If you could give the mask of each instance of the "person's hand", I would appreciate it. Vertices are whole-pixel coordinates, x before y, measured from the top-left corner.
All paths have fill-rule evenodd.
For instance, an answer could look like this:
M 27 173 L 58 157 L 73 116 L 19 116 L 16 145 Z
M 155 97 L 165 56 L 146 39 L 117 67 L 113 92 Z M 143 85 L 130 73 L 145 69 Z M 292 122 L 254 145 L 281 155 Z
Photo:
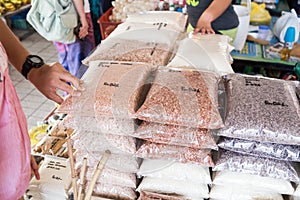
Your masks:
M 198 33 L 205 34 L 215 34 L 215 32 L 212 27 L 211 24 L 211 23 L 213 20 L 213 16 L 206 12 L 204 12 L 199 19 L 196 26 L 194 30 L 194 34 Z
M 37 180 L 40 180 L 40 175 L 38 170 L 38 166 L 34 157 L 34 156 L 31 155 L 30 163 L 31 167 L 31 171 L 33 175 L 34 174 Z
M 87 36 L 88 34 L 88 27 L 89 29 L 88 24 L 86 18 L 84 17 L 85 18 L 80 20 L 81 22 L 81 26 L 79 31 L 79 35 L 78 35 L 80 39 L 81 39 Z
M 81 86 L 82 81 L 78 79 L 74 76 L 69 73 L 66 69 L 64 69 L 62 65 L 58 63 L 55 63 L 50 65 L 46 64 L 39 68 L 33 68 L 28 74 L 28 80 L 33 83 L 38 90 L 48 98 L 54 101 L 60 105 L 63 101 L 62 97 L 60 97 L 57 93 L 58 89 L 66 92 L 74 96 L 78 96 L 80 95 L 82 90 L 85 90 Z M 71 85 L 67 83 L 67 82 L 71 83 Z

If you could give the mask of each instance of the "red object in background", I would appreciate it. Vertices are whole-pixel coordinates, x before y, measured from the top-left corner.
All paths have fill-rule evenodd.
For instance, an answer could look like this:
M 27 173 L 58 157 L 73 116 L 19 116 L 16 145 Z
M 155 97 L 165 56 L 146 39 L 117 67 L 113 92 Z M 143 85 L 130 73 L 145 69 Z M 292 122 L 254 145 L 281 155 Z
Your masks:
M 109 34 L 122 22 L 113 22 L 109 20 L 109 17 L 112 13 L 113 7 L 109 8 L 97 21 L 98 22 L 100 26 L 101 38 L 104 39 L 109 36 Z

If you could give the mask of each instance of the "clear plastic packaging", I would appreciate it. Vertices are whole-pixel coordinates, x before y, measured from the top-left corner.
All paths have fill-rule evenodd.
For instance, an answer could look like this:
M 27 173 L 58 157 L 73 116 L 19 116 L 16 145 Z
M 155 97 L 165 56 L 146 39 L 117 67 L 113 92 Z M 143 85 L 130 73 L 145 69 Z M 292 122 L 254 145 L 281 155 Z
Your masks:
M 259 176 L 281 179 L 298 183 L 299 179 L 295 166 L 290 162 L 278 160 L 267 158 L 258 157 L 247 155 L 245 155 L 229 151 L 221 150 L 223 151 L 219 151 L 219 157 L 213 170 L 214 171 L 228 171 L 246 173 L 256 175 L 261 175 Z
M 130 118 L 135 111 L 136 111 L 143 100 L 144 96 L 146 95 L 144 90 L 148 87 L 146 84 L 148 80 L 147 79 L 156 68 L 150 64 L 106 61 L 96 61 L 91 63 L 91 65 L 83 76 L 85 91 L 82 92 L 81 96 L 76 97 L 74 96 L 70 96 L 63 102 L 58 111 L 73 115 L 74 116 L 87 116 L 100 118 Z
M 139 177 L 144 176 L 155 178 L 159 178 L 172 179 L 176 180 L 181 181 L 193 182 L 195 185 L 198 184 L 211 184 L 211 178 L 209 170 L 209 168 L 194 164 L 188 163 L 183 163 L 171 161 L 163 160 L 156 160 L 144 159 L 137 174 Z
M 117 185 L 97 183 L 94 188 L 93 193 L 94 196 L 98 196 L 113 199 L 128 200 L 132 200 L 137 198 L 136 191 L 135 193 L 134 189 L 126 187 L 118 186 Z M 84 187 L 88 187 L 89 183 L 89 181 L 86 186 Z
M 110 37 L 118 37 L 118 35 L 123 33 L 125 32 L 129 32 L 137 30 L 142 30 L 140 29 L 148 30 L 151 32 L 155 30 L 157 31 L 164 30 L 174 32 L 172 31 L 178 32 L 173 34 L 179 34 L 177 29 L 176 31 L 176 25 L 172 24 L 169 24 L 165 22 L 148 23 L 140 22 L 125 22 L 120 24 L 119 24 L 109 36 Z
M 235 138 L 282 144 L 300 145 L 300 128 L 299 124 L 300 118 L 300 110 L 299 101 L 296 95 L 296 87 L 294 83 L 289 81 L 262 77 L 236 74 L 231 74 L 226 77 L 227 106 L 227 111 L 225 121 L 225 126 L 219 133 L 219 135 Z
M 151 200 L 155 199 L 164 200 L 191 200 L 190 198 L 186 198 L 180 195 L 172 194 L 167 194 L 169 195 L 156 193 L 145 191 L 140 191 L 140 195 L 138 199 L 139 200 Z
M 145 101 L 136 114 L 137 118 L 142 120 L 165 124 L 188 126 L 199 128 L 217 129 L 224 125 L 218 110 L 218 86 L 219 76 L 212 72 L 204 72 L 198 71 L 160 68 L 157 72 L 154 81 Z
M 109 149 L 111 153 L 116 154 L 135 154 L 136 150 L 136 138 L 131 137 L 127 136 L 104 134 L 96 132 L 86 131 L 80 131 L 75 134 L 71 137 L 74 142 L 74 146 L 73 144 L 74 149 L 81 149 L 85 150 L 89 152 L 94 151 L 103 152 Z
M 298 145 L 287 145 L 271 143 L 264 143 L 256 141 L 246 140 L 233 138 L 221 137 L 220 138 L 218 142 L 218 146 L 224 149 L 241 153 L 262 157 L 276 159 L 289 161 L 300 162 L 300 146 Z
M 64 119 L 63 124 L 66 127 L 71 127 L 78 130 L 85 131 L 89 131 L 106 134 L 118 135 L 122 135 L 127 136 L 132 135 L 138 126 L 138 124 L 137 120 L 133 119 L 110 118 L 98 118 L 97 122 L 96 117 L 82 116 L 74 116 L 69 115 Z
M 101 173 L 99 177 L 96 182 L 98 183 L 109 184 L 126 187 L 133 188 L 135 189 L 137 185 L 137 180 L 136 175 L 132 173 L 128 173 L 122 172 L 116 170 L 110 169 L 105 167 Z M 85 175 L 85 180 L 90 181 L 92 180 L 93 174 L 96 169 L 96 166 L 92 167 L 87 167 L 86 176 Z M 78 169 L 78 174 L 80 174 L 80 169 Z
M 173 52 L 177 38 L 179 37 L 179 32 L 166 30 L 148 29 L 140 29 L 136 30 L 125 32 L 118 34 L 114 37 L 109 37 L 103 41 L 98 46 L 92 54 L 82 61 L 85 65 L 89 65 L 89 61 L 106 60 L 120 61 L 135 62 L 140 62 L 163 66 L 167 64 Z
M 185 147 L 179 146 L 175 146 L 153 143 L 149 142 L 145 142 L 136 152 L 136 156 L 143 158 L 154 159 L 160 159 L 165 160 L 176 161 L 184 163 L 192 163 L 210 167 L 214 166 L 214 163 L 212 159 L 210 154 L 211 150 L 209 149 L 196 149 Z
M 243 173 L 226 171 L 217 171 L 213 179 L 213 184 L 215 185 L 219 185 L 228 186 L 233 185 L 246 187 L 255 188 L 271 191 L 274 193 L 291 195 L 293 194 L 295 189 L 289 181 L 281 179 L 277 179 L 269 177 L 262 177 L 262 176 Z
M 183 198 L 199 199 L 208 198 L 209 198 L 209 194 L 208 185 L 204 184 L 197 185 L 187 181 L 179 181 L 171 179 L 167 179 L 163 178 L 162 179 L 158 178 L 144 177 L 141 183 L 137 189 L 137 191 L 145 191 L 170 194 L 175 194 L 183 196 Z
M 117 154 L 111 154 L 106 164 L 106 168 L 110 168 L 121 172 L 134 173 L 136 173 L 138 170 L 141 162 L 139 158 L 136 158 L 131 155 Z M 76 157 L 76 165 L 81 166 L 83 158 L 87 158 L 87 166 L 96 166 L 100 160 L 103 154 L 103 152 L 99 152 L 93 151 L 89 152 L 82 150 L 77 150 L 75 155 Z
M 223 75 L 229 74 L 234 72 L 231 66 L 230 52 L 229 37 L 224 35 L 214 34 L 210 35 L 198 35 L 197 39 L 187 38 L 181 40 L 178 46 L 178 49 L 174 57 L 167 66 L 174 67 L 180 67 L 185 66 L 185 68 L 198 69 L 196 70 L 212 71 L 217 73 Z
M 284 200 L 281 194 L 280 194 L 266 190 L 261 189 L 256 187 L 244 187 L 237 185 L 225 185 L 227 186 L 214 185 L 211 190 L 210 193 L 210 199 L 213 200 L 256 200 L 260 199 L 265 200 Z
M 179 12 L 165 11 L 150 11 L 146 12 L 142 12 L 128 15 L 127 20 L 126 18 L 125 22 L 147 23 L 151 24 L 154 23 L 166 23 L 174 26 L 175 30 L 181 32 L 185 31 L 186 23 L 187 23 L 187 19 L 185 15 Z
M 156 143 L 172 145 L 184 146 L 194 148 L 206 148 L 217 149 L 217 146 L 212 134 L 208 129 L 198 129 L 189 127 L 163 124 L 154 123 L 143 121 L 137 129 L 132 136 Z

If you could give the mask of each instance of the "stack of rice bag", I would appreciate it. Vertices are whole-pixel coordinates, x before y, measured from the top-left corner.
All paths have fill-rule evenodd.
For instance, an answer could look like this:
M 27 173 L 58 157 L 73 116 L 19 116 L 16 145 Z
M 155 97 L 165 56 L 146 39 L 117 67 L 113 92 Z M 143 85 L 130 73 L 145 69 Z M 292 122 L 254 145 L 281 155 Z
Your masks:
M 148 160 L 143 162 L 138 175 L 145 176 L 138 188 L 139 192 L 172 193 L 187 198 L 195 199 L 208 198 L 208 186 L 210 179 L 203 175 L 208 175 L 208 169 L 214 165 L 211 155 L 211 150 L 217 147 L 210 130 L 220 128 L 224 125 L 218 110 L 218 103 L 217 96 L 219 76 L 212 72 L 203 72 L 195 70 L 177 69 L 162 67 L 156 71 L 154 80 L 145 100 L 143 104 L 136 113 L 136 117 L 143 121 L 135 132 L 133 136 L 144 139 L 145 143 L 137 150 L 136 155 L 140 157 Z M 171 167 L 164 167 L 155 174 L 143 172 L 143 168 L 150 168 L 149 166 L 156 166 L 155 162 L 159 163 L 157 159 L 161 160 L 177 162 Z M 188 174 L 189 169 L 204 171 L 203 174 L 199 172 L 196 178 L 192 174 Z M 188 170 L 179 170 L 175 171 L 173 168 L 178 169 L 182 168 Z M 156 175 L 162 173 L 168 176 Z M 202 179 L 202 181 L 196 180 Z
M 143 97 L 144 88 L 148 77 L 155 68 L 150 64 L 109 61 L 92 61 L 87 71 L 83 77 L 85 90 L 80 97 L 71 96 L 65 100 L 57 112 L 63 112 L 68 114 L 68 119 L 64 121 L 65 125 L 73 127 L 76 131 L 72 136 L 78 168 L 80 168 L 83 158 L 87 157 L 87 171 L 86 176 L 87 185 L 90 180 L 99 160 L 104 151 L 108 149 L 112 153 L 94 189 L 94 195 L 112 198 L 131 199 L 136 199 L 135 191 L 137 182 L 135 172 L 137 172 L 139 165 L 138 159 L 133 157 L 136 152 L 137 140 L 130 136 L 135 130 L 136 126 L 136 120 L 132 119 L 131 115 L 136 111 Z
M 210 197 L 214 199 L 283 199 L 282 194 L 293 195 L 294 189 L 291 182 L 299 184 L 299 176 L 297 172 L 297 167 L 300 161 L 300 117 L 299 96 L 296 95 L 296 88 L 299 87 L 299 82 L 290 82 L 282 80 L 253 76 L 235 74 L 231 74 L 225 77 L 227 102 L 226 106 L 225 127 L 217 133 L 221 136 L 218 142 L 219 150 L 219 157 L 213 171 L 215 171 Z

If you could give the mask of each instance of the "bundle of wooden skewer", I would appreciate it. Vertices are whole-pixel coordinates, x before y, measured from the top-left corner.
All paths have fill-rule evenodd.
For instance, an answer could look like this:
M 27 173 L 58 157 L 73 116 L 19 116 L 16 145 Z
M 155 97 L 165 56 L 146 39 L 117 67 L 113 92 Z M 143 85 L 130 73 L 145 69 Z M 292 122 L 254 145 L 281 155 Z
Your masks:
M 92 179 L 85 191 L 85 193 L 83 189 L 84 179 L 87 167 L 87 158 L 84 158 L 82 162 L 83 163 L 81 169 L 79 178 L 79 182 L 77 185 L 78 179 L 78 178 L 75 171 L 74 160 L 72 142 L 70 138 L 68 138 L 67 141 L 68 152 L 70 164 L 71 174 L 72 179 L 73 199 L 76 200 L 89 200 L 91 199 L 93 190 L 95 186 L 97 180 L 101 174 L 104 167 L 105 167 L 107 160 L 108 160 L 111 153 L 109 150 L 106 150 L 99 161 L 95 170 L 93 174 Z

